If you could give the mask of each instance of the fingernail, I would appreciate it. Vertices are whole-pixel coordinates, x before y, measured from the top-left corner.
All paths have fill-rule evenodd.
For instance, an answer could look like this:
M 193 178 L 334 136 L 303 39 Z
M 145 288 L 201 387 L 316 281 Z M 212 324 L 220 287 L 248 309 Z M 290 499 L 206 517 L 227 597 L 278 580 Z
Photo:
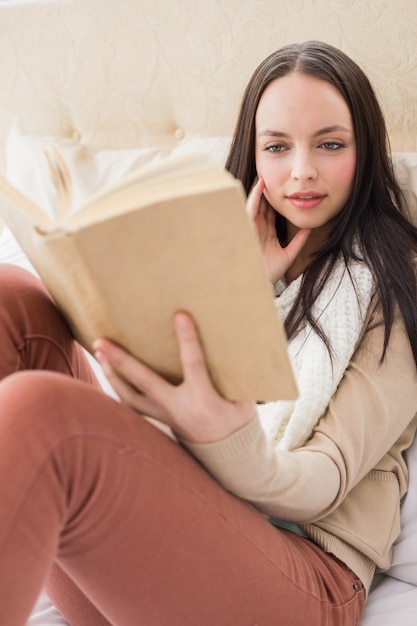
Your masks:
M 101 350 L 98 350 L 94 352 L 94 356 L 97 361 L 102 365 L 106 363 L 107 361 L 105 356 Z
M 108 358 L 107 357 L 102 350 L 96 350 L 94 353 L 94 357 L 103 367 L 103 365 L 107 365 L 109 362 Z
M 190 321 L 187 315 L 183 313 L 177 313 L 175 316 L 175 325 L 178 330 L 186 330 L 190 328 Z

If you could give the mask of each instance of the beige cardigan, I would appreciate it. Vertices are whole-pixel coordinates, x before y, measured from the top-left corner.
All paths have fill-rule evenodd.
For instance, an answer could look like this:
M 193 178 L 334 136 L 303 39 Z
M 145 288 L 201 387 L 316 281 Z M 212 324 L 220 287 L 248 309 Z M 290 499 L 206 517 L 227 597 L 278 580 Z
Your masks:
M 227 490 L 251 502 L 264 514 L 298 523 L 312 540 L 347 564 L 359 577 L 368 591 L 376 569 L 388 570 L 392 556 L 392 546 L 400 531 L 400 500 L 407 491 L 408 473 L 402 453 L 410 446 L 417 428 L 417 373 L 409 342 L 399 315 L 395 319 L 385 359 L 380 363 L 384 330 L 381 310 L 374 298 L 369 309 L 360 338 L 350 364 L 329 406 L 306 445 L 293 451 L 277 450 L 268 443 L 258 418 L 220 442 L 205 444 L 184 443 Z M 334 485 L 328 485 L 329 468 L 334 476 L 334 464 L 339 472 L 339 491 L 334 499 Z

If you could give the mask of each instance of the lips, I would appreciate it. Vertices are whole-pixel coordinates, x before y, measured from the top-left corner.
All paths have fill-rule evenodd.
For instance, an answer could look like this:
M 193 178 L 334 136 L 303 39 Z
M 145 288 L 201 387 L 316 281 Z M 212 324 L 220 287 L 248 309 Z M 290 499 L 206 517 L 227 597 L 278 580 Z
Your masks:
M 287 196 L 287 198 L 292 205 L 298 208 L 303 209 L 311 209 L 319 206 L 326 197 L 326 195 L 313 191 L 305 191 L 301 192 L 296 192 Z

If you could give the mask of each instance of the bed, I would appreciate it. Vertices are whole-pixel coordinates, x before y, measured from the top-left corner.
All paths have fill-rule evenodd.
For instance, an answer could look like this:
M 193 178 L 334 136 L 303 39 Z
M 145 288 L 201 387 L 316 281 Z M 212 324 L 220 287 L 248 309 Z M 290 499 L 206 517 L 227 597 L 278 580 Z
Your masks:
M 337 0 L 175 0 L 31 0 L 25 1 L 1 0 L 0 5 L 0 170 L 26 193 L 46 205 L 54 203 L 53 193 L 46 181 L 41 153 L 51 142 L 58 143 L 76 178 L 75 195 L 79 202 L 95 189 L 140 165 L 172 153 L 201 149 L 223 164 L 242 91 L 253 69 L 262 58 L 285 43 L 314 38 L 324 40 L 345 50 L 364 67 L 375 86 L 386 115 L 396 171 L 406 194 L 411 214 L 417 216 L 417 61 L 415 55 L 417 24 L 415 0 Z M 392 569 L 377 576 L 360 626 L 414 626 L 417 622 L 417 443 L 406 453 L 410 471 L 410 490 L 402 505 L 402 531 L 394 549 Z M 66 625 L 43 592 L 26 626 Z M 0 232 L 0 262 L 11 262 L 32 269 L 6 228 Z

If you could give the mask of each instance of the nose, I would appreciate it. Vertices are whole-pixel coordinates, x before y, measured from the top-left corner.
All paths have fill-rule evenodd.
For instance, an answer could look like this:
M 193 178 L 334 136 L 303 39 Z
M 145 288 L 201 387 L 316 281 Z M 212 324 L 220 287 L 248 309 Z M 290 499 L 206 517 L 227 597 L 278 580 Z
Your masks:
M 293 155 L 292 170 L 291 175 L 294 180 L 312 180 L 316 179 L 317 175 L 317 170 L 314 161 L 313 157 L 309 151 L 304 149 L 294 151 Z

